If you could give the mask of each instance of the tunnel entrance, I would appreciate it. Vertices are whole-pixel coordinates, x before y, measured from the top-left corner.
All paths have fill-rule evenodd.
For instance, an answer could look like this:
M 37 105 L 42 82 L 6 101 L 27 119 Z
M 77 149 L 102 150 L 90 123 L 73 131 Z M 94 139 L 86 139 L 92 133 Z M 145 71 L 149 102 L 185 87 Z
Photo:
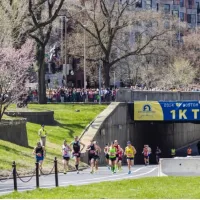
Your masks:
M 156 164 L 156 156 L 155 152 L 158 145 L 162 152 L 161 158 L 167 158 L 171 157 L 171 148 L 179 149 L 181 150 L 177 151 L 177 156 L 186 156 L 186 152 L 185 148 L 183 153 L 181 149 L 184 145 L 188 145 L 189 143 L 194 141 L 200 138 L 200 124 L 198 123 L 191 123 L 157 122 L 141 122 L 137 121 L 132 124 L 131 140 L 136 148 L 137 152 L 137 154 L 135 158 L 135 163 L 138 164 L 143 164 L 144 162 L 142 153 L 144 144 L 148 144 L 151 148 L 152 149 L 152 153 L 150 156 L 150 160 L 151 164 Z

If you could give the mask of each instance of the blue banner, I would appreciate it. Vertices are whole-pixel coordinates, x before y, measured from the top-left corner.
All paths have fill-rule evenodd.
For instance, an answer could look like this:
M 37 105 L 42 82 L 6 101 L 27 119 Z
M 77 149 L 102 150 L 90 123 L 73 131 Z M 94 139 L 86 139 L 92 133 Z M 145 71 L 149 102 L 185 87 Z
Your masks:
M 134 120 L 137 121 L 199 121 L 200 119 L 200 102 L 198 101 L 180 101 L 175 102 L 163 101 L 135 101 L 134 104 Z

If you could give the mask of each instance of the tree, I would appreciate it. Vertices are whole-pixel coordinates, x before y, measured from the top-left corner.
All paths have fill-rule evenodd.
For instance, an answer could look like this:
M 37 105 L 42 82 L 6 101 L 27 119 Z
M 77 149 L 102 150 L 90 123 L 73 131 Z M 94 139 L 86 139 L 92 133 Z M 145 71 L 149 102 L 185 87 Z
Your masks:
M 6 19 L 12 23 L 11 31 L 12 43 L 14 48 L 20 48 L 24 43 L 29 36 L 34 39 L 37 47 L 36 52 L 36 66 L 38 74 L 38 87 L 39 103 L 47 103 L 46 97 L 45 76 L 45 64 L 44 60 L 45 58 L 45 48 L 49 40 L 51 33 L 54 20 L 56 19 L 60 11 L 65 0 L 18 0 L 6 1 L 0 0 L 0 7 L 4 12 L 7 17 Z
M 26 93 L 26 89 L 25 84 L 28 83 L 31 78 L 31 73 L 30 75 L 29 70 L 34 60 L 34 53 L 33 42 L 29 40 L 22 46 L 22 48 L 21 49 L 7 48 L 0 48 L 0 121 L 1 121 L 4 113 L 11 103 L 15 103 L 19 101 L 20 97 Z
M 121 1 L 117 0 L 93 0 L 91 1 L 83 1 L 79 4 L 82 6 L 82 10 L 72 15 L 69 10 L 69 14 L 73 18 L 76 25 L 75 30 L 75 34 L 71 35 L 71 45 L 69 49 L 69 54 L 83 58 L 83 29 L 86 33 L 87 60 L 96 62 L 101 60 L 103 64 L 103 70 L 104 82 L 106 87 L 110 87 L 110 71 L 121 61 L 132 56 L 143 56 L 155 54 L 158 49 L 160 48 L 157 42 L 163 39 L 166 34 L 172 30 L 165 27 L 163 21 L 163 17 L 161 13 L 148 10 L 138 10 L 135 8 L 136 0 L 125 0 Z

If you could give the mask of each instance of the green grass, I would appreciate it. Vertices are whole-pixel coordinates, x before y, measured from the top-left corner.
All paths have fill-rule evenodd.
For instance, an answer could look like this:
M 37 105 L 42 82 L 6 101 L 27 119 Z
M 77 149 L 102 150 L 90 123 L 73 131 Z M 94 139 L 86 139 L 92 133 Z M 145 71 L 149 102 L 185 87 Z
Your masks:
M 58 198 L 67 199 L 89 199 L 112 198 L 119 199 L 121 198 L 126 199 L 130 198 L 131 199 L 198 199 L 200 196 L 200 183 L 199 185 L 200 177 L 154 177 L 152 178 L 146 178 L 126 180 L 121 181 L 109 182 L 104 182 L 96 184 L 85 185 L 81 186 L 76 186 L 62 187 L 50 189 L 37 189 L 33 191 L 21 192 L 23 193 L 14 192 L 8 195 L 0 196 L 0 198 L 6 198 L 13 199 L 11 198 L 24 199 L 60 199 Z
M 44 171 L 50 171 L 54 157 L 57 157 L 59 162 L 59 169 L 62 169 L 61 156 L 61 146 L 65 138 L 69 143 L 70 143 L 75 135 L 80 135 L 84 129 L 99 113 L 107 107 L 106 105 L 86 105 L 52 104 L 44 105 L 30 104 L 28 109 L 35 110 L 54 110 L 54 118 L 58 123 L 55 125 L 45 127 L 48 133 L 46 146 L 47 151 L 47 155 L 44 164 Z M 0 153 L 1 157 L 0 168 L 0 176 L 7 176 L 11 169 L 12 162 L 16 161 L 18 170 L 21 174 L 26 173 L 32 172 L 34 167 L 35 161 L 34 157 L 32 153 L 33 149 L 36 145 L 37 141 L 39 141 L 38 132 L 39 131 L 41 124 L 27 123 L 28 140 L 30 148 L 22 147 L 6 141 L 0 140 Z M 75 110 L 80 110 L 80 112 L 75 112 Z M 12 106 L 9 110 L 13 110 Z M 5 116 L 4 118 L 10 119 Z M 73 165 L 73 160 L 71 162 Z

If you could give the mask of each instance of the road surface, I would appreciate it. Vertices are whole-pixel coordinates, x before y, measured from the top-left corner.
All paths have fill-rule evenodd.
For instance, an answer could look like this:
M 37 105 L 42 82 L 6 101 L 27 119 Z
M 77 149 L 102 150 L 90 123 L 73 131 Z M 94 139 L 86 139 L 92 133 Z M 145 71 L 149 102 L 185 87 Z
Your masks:
M 59 182 L 59 186 L 63 186 L 74 185 L 76 186 L 81 185 L 102 182 L 107 181 L 111 181 L 127 179 L 132 178 L 130 179 L 145 177 L 154 176 L 158 176 L 158 166 L 156 165 L 145 166 L 143 165 L 137 165 L 132 168 L 132 174 L 127 174 L 128 170 L 126 166 L 123 166 L 121 172 L 117 172 L 116 174 L 112 174 L 110 170 L 109 171 L 107 167 L 100 167 L 98 172 L 94 174 L 90 174 L 90 169 L 87 169 L 82 171 L 78 174 L 75 172 L 69 172 L 69 173 L 65 175 L 60 173 L 58 177 Z M 52 174 L 47 176 L 44 175 L 40 176 L 40 188 L 51 188 L 55 187 L 55 176 L 56 175 Z M 21 182 L 18 178 L 17 181 L 18 191 L 23 191 L 32 190 L 36 188 L 36 181 L 35 177 L 33 177 L 30 182 L 26 183 Z M 4 183 L 0 182 L 0 195 L 9 194 L 7 193 L 13 192 L 13 179 L 10 179 L 5 182 Z M 25 181 L 29 179 L 31 177 L 26 177 L 21 179 Z

